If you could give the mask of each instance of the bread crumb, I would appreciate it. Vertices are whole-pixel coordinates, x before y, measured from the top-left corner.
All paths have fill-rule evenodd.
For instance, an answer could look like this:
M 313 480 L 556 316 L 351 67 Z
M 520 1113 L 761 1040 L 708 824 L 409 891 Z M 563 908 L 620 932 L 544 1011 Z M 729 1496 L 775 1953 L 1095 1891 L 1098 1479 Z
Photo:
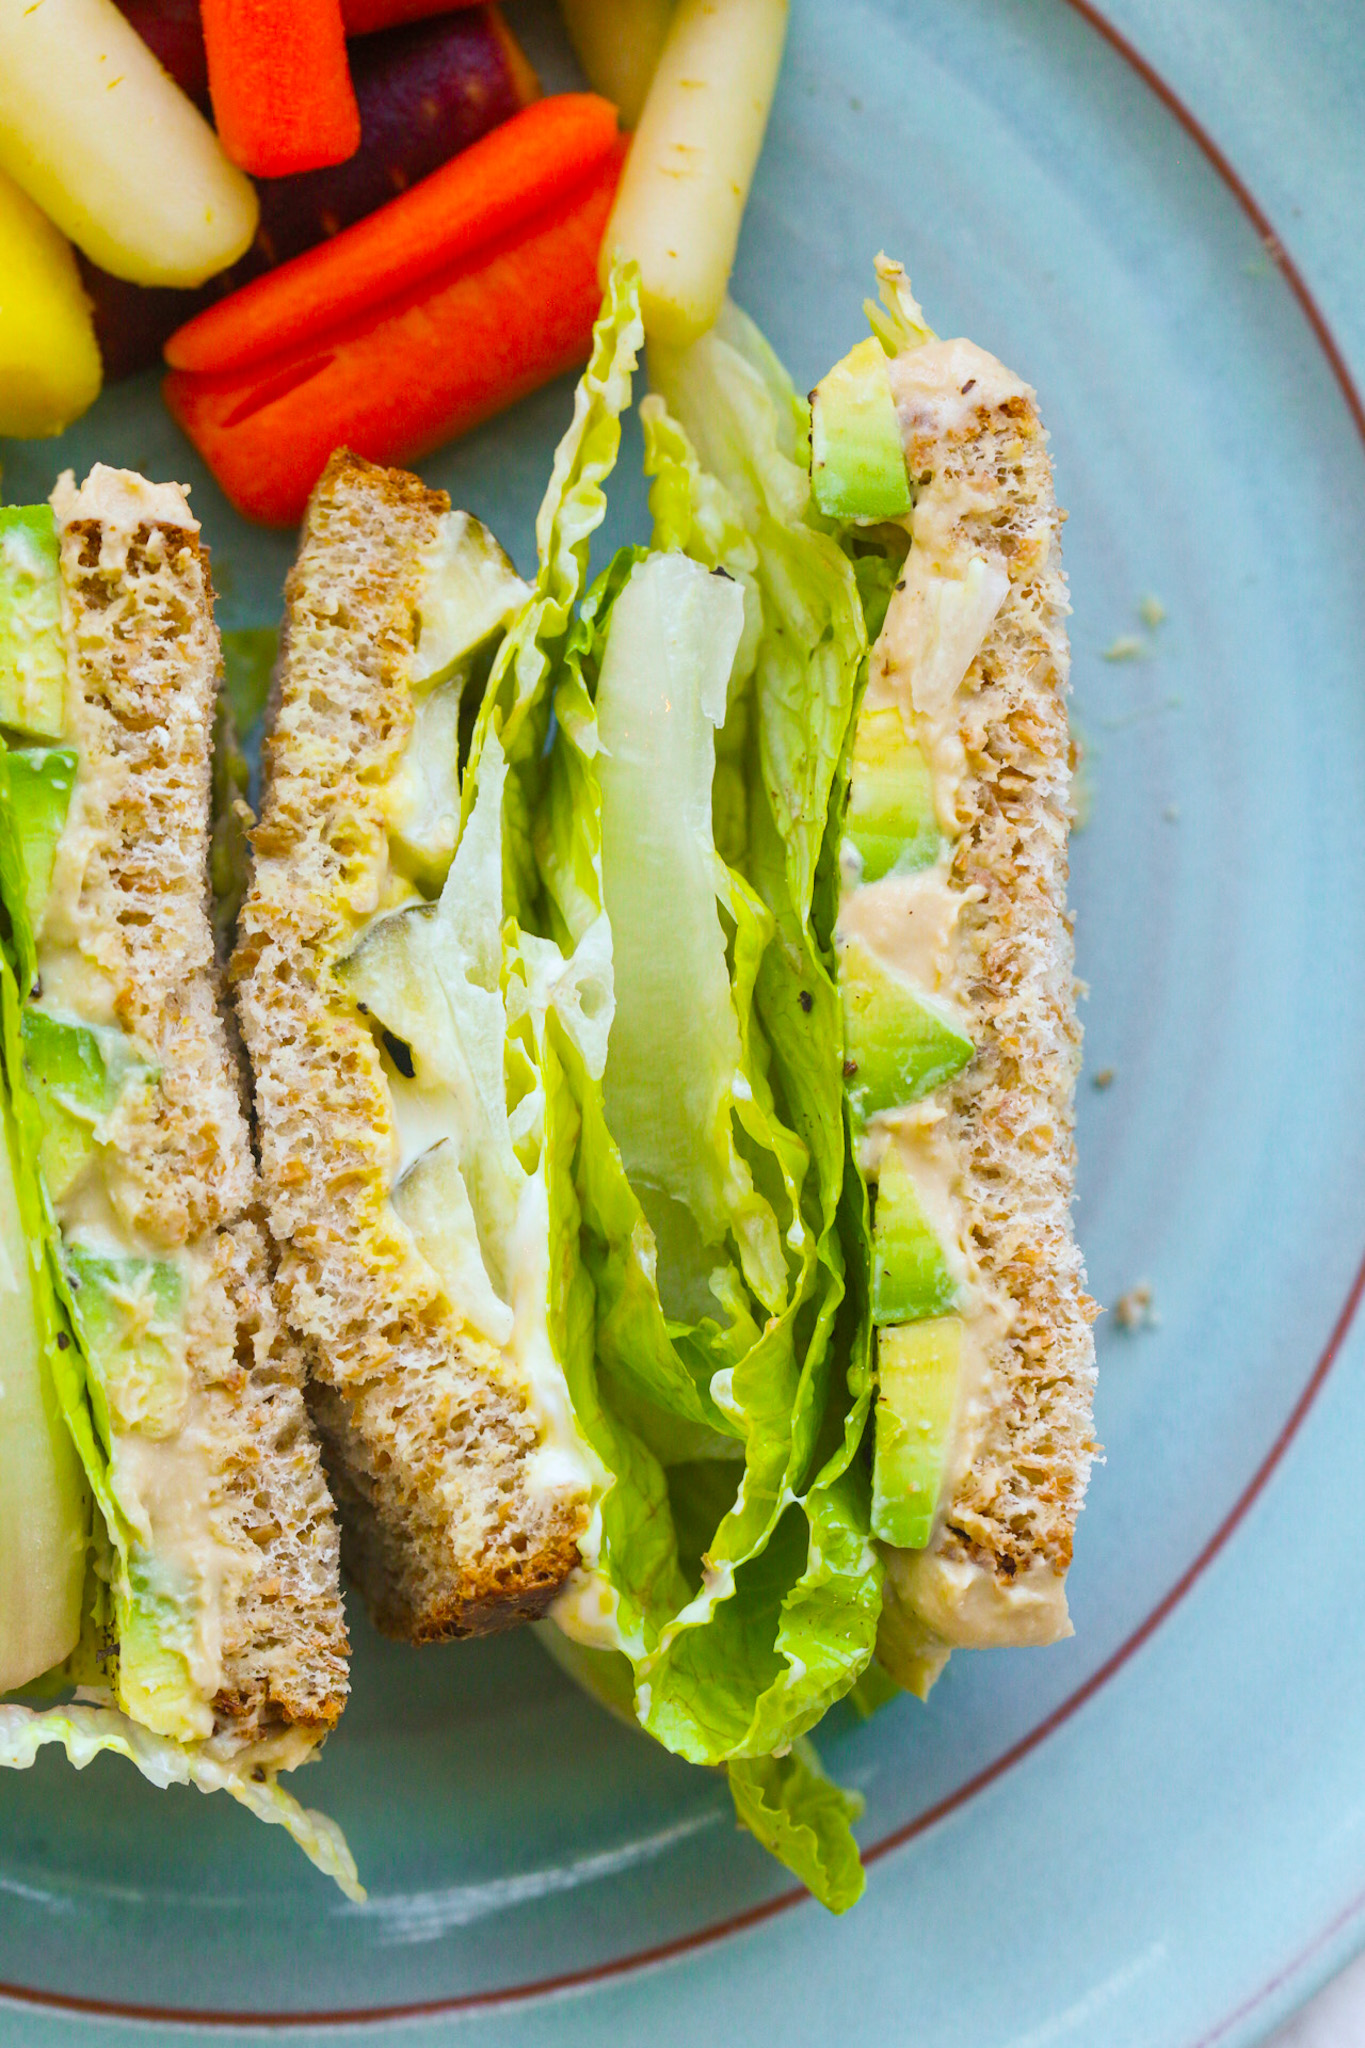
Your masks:
M 1071 745 L 1072 787 L 1071 793 L 1073 833 L 1079 833 L 1089 825 L 1094 809 L 1094 781 L 1091 766 L 1091 749 L 1074 715 L 1069 720 Z
M 1167 615 L 1165 606 L 1155 595 L 1148 593 L 1141 598 L 1137 606 L 1138 614 L 1143 624 L 1150 630 L 1154 630 L 1164 622 Z
M 1147 650 L 1144 642 L 1139 635 L 1130 634 L 1117 636 L 1103 652 L 1103 658 L 1112 662 L 1120 662 L 1137 660 L 1143 658 Z
M 1118 1298 L 1114 1308 L 1114 1315 L 1119 1328 L 1130 1333 L 1146 1328 L 1155 1328 L 1159 1321 L 1153 1302 L 1153 1289 L 1150 1282 L 1144 1280 L 1137 1283 Z
M 1103 1090 L 1111 1086 L 1115 1078 L 1115 1069 L 1111 1066 L 1098 1070 L 1092 1077 L 1092 1086 L 1098 1090 Z
M 1169 823 L 1175 823 L 1179 821 L 1180 814 L 1178 805 L 1171 803 L 1165 806 L 1163 810 L 1163 819 Z

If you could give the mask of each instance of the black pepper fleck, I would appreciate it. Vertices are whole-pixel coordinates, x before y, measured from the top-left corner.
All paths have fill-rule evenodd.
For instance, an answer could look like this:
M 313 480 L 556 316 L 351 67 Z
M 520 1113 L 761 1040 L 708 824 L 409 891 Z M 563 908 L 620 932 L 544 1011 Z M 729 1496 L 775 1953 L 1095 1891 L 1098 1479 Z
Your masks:
M 808 1015 L 813 1010 L 813 996 L 808 990 L 802 990 L 799 995 L 799 999 L 802 1010 Z
M 852 1077 L 858 1071 L 857 1062 L 851 1059 L 845 1059 L 843 1063 L 843 1073 L 846 1078 Z

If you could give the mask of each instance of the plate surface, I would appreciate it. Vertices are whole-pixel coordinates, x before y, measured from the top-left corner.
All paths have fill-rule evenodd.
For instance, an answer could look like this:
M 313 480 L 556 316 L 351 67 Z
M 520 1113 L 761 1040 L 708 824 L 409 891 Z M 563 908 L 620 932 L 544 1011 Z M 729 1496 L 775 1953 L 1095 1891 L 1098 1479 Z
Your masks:
M 1142 72 L 1068 0 L 795 0 L 789 58 L 741 249 L 735 291 L 804 383 L 855 341 L 875 250 L 903 254 L 934 325 L 974 336 L 1034 381 L 1053 434 L 1074 602 L 1075 705 L 1093 803 L 1072 862 L 1081 972 L 1089 983 L 1078 1222 L 1101 1301 L 1149 1281 L 1156 1320 L 1132 1332 L 1102 1323 L 1099 1427 L 1110 1461 L 1096 1472 L 1071 1582 L 1076 1639 L 1051 1651 L 958 1657 L 925 1708 L 904 1700 L 861 1728 L 839 1710 L 821 1733 L 827 1764 L 867 1794 L 868 1898 L 842 1923 L 785 1898 L 785 1878 L 734 1826 L 725 1787 L 612 1724 L 570 1690 L 530 1636 L 413 1654 L 376 1641 L 356 1615 L 355 1695 L 342 1732 L 298 1789 L 346 1826 L 372 1897 L 349 1908 L 288 1847 L 221 1800 L 153 1791 L 112 1758 L 76 1781 L 52 1754 L 0 1786 L 0 1981 L 23 2000 L 0 2012 L 0 2038 L 84 2045 L 130 2038 L 103 2006 L 174 2012 L 165 2040 L 224 2039 L 190 2015 L 295 2015 L 296 2038 L 325 2041 L 343 2012 L 371 2039 L 516 2043 L 759 2041 L 1104 2048 L 1252 2042 L 1363 1936 L 1365 1663 L 1354 1563 L 1365 1547 L 1365 1338 L 1349 1325 L 1365 1243 L 1365 692 L 1365 458 L 1339 375 L 1246 206 Z M 1329 7 L 1125 0 L 1116 19 L 1214 129 L 1324 299 L 1346 351 L 1365 367 L 1365 267 L 1359 250 L 1365 67 Z M 152 379 L 115 388 L 63 442 L 4 447 L 5 497 L 25 501 L 97 457 L 192 481 L 229 627 L 273 622 L 292 544 L 236 521 L 163 412 Z M 424 466 L 528 562 L 534 509 L 569 402 L 562 384 Z M 572 76 L 545 12 L 512 7 L 554 85 Z M 636 444 L 628 438 L 610 537 L 642 527 Z M 1105 659 L 1115 640 L 1137 636 L 1136 659 Z

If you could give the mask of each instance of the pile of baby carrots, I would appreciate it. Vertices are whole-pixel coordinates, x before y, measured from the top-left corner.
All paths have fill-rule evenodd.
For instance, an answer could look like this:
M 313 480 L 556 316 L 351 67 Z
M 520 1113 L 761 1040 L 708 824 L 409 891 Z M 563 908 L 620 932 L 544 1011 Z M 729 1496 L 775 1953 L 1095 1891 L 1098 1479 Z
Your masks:
M 412 460 L 585 359 L 598 303 L 597 257 L 625 151 L 613 106 L 593 94 L 565 94 L 535 102 L 388 205 L 196 315 L 167 340 L 167 403 L 237 507 L 271 525 L 296 522 L 332 449 L 341 443 L 383 463 Z
M 238 509 L 267 524 L 293 524 L 333 447 L 343 443 L 381 462 L 410 461 L 584 359 L 598 302 L 597 255 L 624 154 L 614 106 L 589 93 L 535 100 L 385 205 L 193 316 L 166 341 L 166 402 Z M 361 147 L 362 127 L 348 61 L 346 35 L 373 32 L 438 11 L 435 0 L 200 0 L 208 83 L 218 135 L 232 160 L 257 179 L 286 178 L 348 161 Z
M 780 62 L 788 0 L 559 0 L 565 25 L 594 91 L 546 97 L 495 4 L 452 0 L 0 0 L 0 436 L 58 434 L 93 402 L 103 381 L 166 360 L 165 401 L 239 510 L 271 525 L 297 522 L 330 452 L 341 444 L 379 462 L 407 463 L 587 359 L 603 273 L 616 258 L 638 263 L 647 334 L 675 346 L 706 330 L 722 305 Z

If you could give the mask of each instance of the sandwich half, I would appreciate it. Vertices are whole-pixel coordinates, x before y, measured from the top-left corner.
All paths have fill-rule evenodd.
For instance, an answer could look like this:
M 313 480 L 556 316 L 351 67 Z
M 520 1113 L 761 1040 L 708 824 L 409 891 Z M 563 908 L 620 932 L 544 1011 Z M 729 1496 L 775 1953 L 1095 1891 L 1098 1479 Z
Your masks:
M 561 1395 L 546 1389 L 544 1176 L 518 1158 L 505 1107 L 480 1093 L 503 1051 L 485 1042 L 472 1058 L 396 1012 L 425 998 L 420 949 L 435 941 L 458 953 L 461 875 L 443 895 L 460 831 L 460 756 L 489 666 L 529 593 L 488 531 L 411 476 L 338 453 L 314 490 L 291 577 L 263 806 L 233 969 L 237 1006 L 254 1073 L 263 1173 L 287 1319 L 310 1359 L 311 1397 L 346 1516 L 349 1564 L 381 1629 L 416 1642 L 481 1633 L 543 1611 L 576 1563 L 587 1485 Z
M 899 265 L 879 259 L 883 307 L 868 307 L 875 331 L 813 393 L 815 496 L 842 528 L 883 614 L 852 736 L 835 942 L 845 1017 L 845 1065 L 854 1151 L 871 1200 L 870 1237 L 861 1239 L 878 1363 L 871 1522 L 888 1568 L 878 1653 L 889 1670 L 923 1693 L 955 1645 L 1047 1644 L 1070 1632 L 1064 1583 L 1092 1456 L 1093 1316 L 1070 1215 L 1074 1191 L 1073 1099 L 1080 1045 L 1066 888 L 1071 797 L 1066 586 L 1048 446 L 1032 389 L 981 347 L 931 334 Z
M 334 1513 L 305 1407 L 300 1350 L 277 1311 L 239 1074 L 221 1014 L 208 893 L 210 737 L 220 662 L 206 552 L 182 489 L 98 465 L 79 489 L 67 474 L 46 506 L 0 510 L 0 996 L 3 1000 L 3 1415 L 0 1431 L 0 1692 L 34 1699 L 79 1687 L 74 1705 L 0 1705 L 0 1759 L 26 1765 L 41 1742 L 61 1740 L 78 1763 L 103 1746 L 131 1755 L 150 1778 L 222 1786 L 266 1818 L 283 1822 L 321 1866 L 354 1891 L 354 1865 L 334 1828 L 287 1797 L 275 1776 L 309 1757 L 337 1720 L 347 1693 L 347 1654 Z
M 845 1268 L 837 1221 L 846 1173 L 837 986 L 815 955 L 810 909 L 834 777 L 866 645 L 856 579 L 841 548 L 799 516 L 810 489 L 794 459 L 794 419 L 766 398 L 759 454 L 796 505 L 775 545 L 807 586 L 794 610 L 764 617 L 755 544 L 675 430 L 657 439 L 660 545 L 621 550 L 589 589 L 585 574 L 642 337 L 636 278 L 614 276 L 537 523 L 536 578 L 520 586 L 482 528 L 411 478 L 338 455 L 316 489 L 292 580 L 263 811 L 233 973 L 255 1080 L 266 1192 L 287 1317 L 304 1344 L 353 1567 L 380 1626 L 418 1641 L 545 1615 L 560 1658 L 681 1757 L 727 1768 L 741 1817 L 833 1906 L 849 1905 L 861 1886 L 848 1797 L 826 1780 L 801 1738 L 872 1656 L 882 1581 L 857 1457 L 871 1402 L 871 1374 L 836 1357 Z M 818 647 L 831 700 L 825 747 L 807 775 L 805 699 L 782 693 Z M 776 733 L 800 783 L 778 812 L 764 777 L 761 744 Z M 786 927 L 741 870 L 751 842 Z M 817 1002 L 825 1057 L 805 1059 L 806 1019 Z

